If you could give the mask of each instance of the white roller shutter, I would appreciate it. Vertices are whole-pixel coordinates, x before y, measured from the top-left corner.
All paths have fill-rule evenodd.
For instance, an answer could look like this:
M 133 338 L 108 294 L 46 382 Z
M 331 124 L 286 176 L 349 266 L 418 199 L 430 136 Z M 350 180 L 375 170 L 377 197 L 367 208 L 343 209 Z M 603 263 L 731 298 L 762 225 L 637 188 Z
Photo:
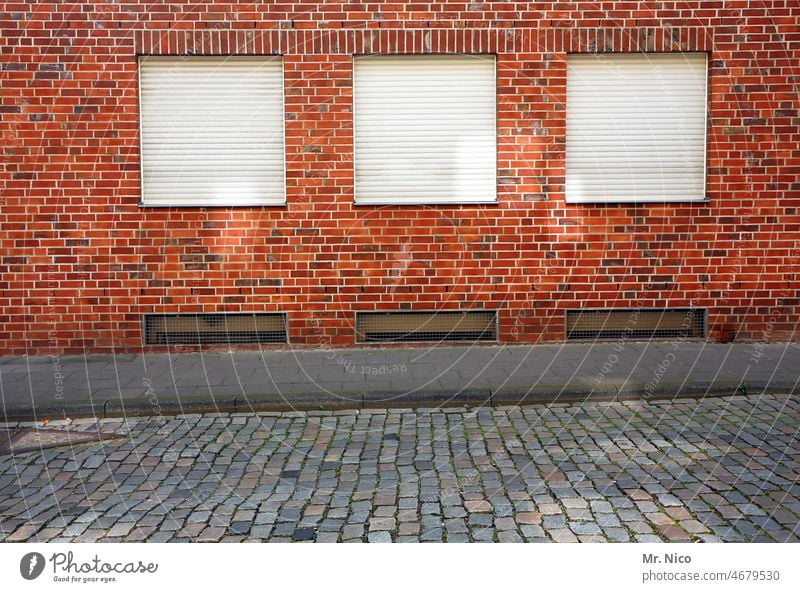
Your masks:
M 143 204 L 148 205 L 189 206 L 240 205 L 272 205 L 285 203 L 284 158 L 283 84 L 282 65 L 279 58 L 253 57 L 192 57 L 186 58 L 144 57 L 140 62 L 141 151 Z
M 706 90 L 706 54 L 604 54 L 604 55 L 568 55 L 567 84 L 566 196 L 568 202 L 610 202 L 703 200 L 705 196 Z
M 495 62 L 492 56 L 460 56 L 372 56 L 356 57 L 354 66 L 355 201 L 359 204 L 457 203 L 484 203 L 496 201 L 496 137 Z

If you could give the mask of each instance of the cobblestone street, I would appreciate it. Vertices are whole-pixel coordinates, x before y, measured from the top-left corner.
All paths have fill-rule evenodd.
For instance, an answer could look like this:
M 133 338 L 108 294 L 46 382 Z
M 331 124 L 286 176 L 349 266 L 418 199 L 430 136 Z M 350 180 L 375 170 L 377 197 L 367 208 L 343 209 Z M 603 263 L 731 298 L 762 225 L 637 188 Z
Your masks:
M 506 542 L 584 541 L 800 541 L 800 485 L 798 481 L 800 409 L 797 398 L 762 395 L 694 400 L 515 407 L 191 415 L 175 417 L 50 422 L 46 429 L 114 432 L 120 439 L 0 457 L 0 541 L 306 541 L 329 542 L 491 541 Z

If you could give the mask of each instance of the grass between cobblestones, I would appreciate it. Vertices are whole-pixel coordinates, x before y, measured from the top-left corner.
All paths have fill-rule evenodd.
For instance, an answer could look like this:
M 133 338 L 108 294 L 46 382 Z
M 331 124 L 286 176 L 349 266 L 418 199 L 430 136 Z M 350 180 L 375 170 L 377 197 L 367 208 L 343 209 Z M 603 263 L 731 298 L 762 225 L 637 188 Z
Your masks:
M 116 433 L 121 439 L 0 457 L 0 539 L 7 542 L 172 541 L 460 542 L 797 541 L 800 510 L 798 478 L 800 407 L 796 398 L 764 395 L 693 400 L 488 408 L 402 409 L 353 411 L 188 415 L 172 417 L 64 421 L 50 428 Z

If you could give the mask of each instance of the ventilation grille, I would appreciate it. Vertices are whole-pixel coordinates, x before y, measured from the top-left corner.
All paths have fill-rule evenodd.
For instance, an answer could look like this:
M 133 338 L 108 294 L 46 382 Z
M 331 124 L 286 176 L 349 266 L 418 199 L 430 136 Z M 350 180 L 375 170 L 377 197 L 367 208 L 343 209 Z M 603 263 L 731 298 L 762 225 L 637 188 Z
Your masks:
M 146 315 L 144 319 L 144 328 L 145 344 L 179 344 L 194 345 L 217 344 L 267 343 L 287 343 L 286 316 L 282 313 L 257 314 L 243 313 L 219 314 Z
M 635 338 L 645 339 L 664 338 L 704 338 L 706 331 L 706 309 L 632 309 L 566 310 L 566 340 L 594 339 Z
M 356 334 L 358 342 L 407 342 L 430 341 L 493 341 L 497 339 L 497 319 L 496 311 L 479 311 L 475 312 L 457 311 L 449 312 L 400 312 L 356 313 Z

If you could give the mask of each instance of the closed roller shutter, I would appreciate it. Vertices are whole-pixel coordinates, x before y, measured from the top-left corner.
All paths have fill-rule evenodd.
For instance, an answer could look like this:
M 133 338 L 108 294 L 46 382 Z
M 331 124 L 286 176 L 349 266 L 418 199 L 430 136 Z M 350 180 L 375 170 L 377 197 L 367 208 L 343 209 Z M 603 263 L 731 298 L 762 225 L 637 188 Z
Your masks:
M 282 63 L 278 58 L 250 57 L 198 57 L 182 58 L 144 57 L 140 63 L 141 141 L 143 204 L 148 205 L 216 205 L 281 204 L 285 203 L 284 160 L 283 89 Z
M 567 84 L 566 197 L 568 202 L 608 202 L 701 200 L 705 198 L 706 90 L 706 54 L 606 54 L 602 55 L 572 55 L 568 57 Z
M 364 56 L 355 59 L 354 69 L 355 165 L 355 199 L 358 204 L 456 203 L 494 202 L 496 198 L 496 141 L 495 64 L 492 56 Z

